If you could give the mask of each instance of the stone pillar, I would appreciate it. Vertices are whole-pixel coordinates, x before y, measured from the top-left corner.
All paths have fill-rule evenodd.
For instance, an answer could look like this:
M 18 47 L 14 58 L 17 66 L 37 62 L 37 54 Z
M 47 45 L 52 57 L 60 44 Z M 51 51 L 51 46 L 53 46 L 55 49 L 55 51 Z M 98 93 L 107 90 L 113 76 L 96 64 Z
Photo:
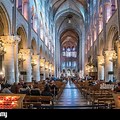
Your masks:
M 110 76 L 108 73 L 109 71 L 113 71 L 113 62 L 109 60 L 113 59 L 112 58 L 113 51 L 112 50 L 110 51 L 105 51 L 105 80 L 107 83 L 110 79 L 113 80 L 113 75 L 111 74 Z
M 14 65 L 15 69 L 15 82 L 18 83 L 19 81 L 19 74 L 18 61 L 18 43 L 20 42 L 20 38 L 17 36 L 15 36 L 15 41 L 16 39 L 14 46 L 14 58 L 15 64 L 14 62 L 15 67 Z
M 33 77 L 36 81 L 40 81 L 40 69 L 39 68 L 40 64 L 39 59 L 39 55 L 33 55 L 32 57 L 32 61 L 36 62 L 35 63 L 35 65 L 33 65 Z
M 45 80 L 45 59 L 40 59 L 40 78 L 41 80 Z
M 98 56 L 98 80 L 104 80 L 104 56 Z
M 14 49 L 15 37 L 13 36 L 0 36 L 0 40 L 4 43 L 4 46 L 6 50 L 6 54 L 5 52 L 4 57 L 5 72 L 5 81 L 10 84 L 13 84 L 15 81 L 15 77 L 14 62 Z
M 120 81 L 120 41 L 117 41 L 116 45 L 117 43 L 117 81 Z
M 117 7 L 118 11 L 117 9 L 118 13 L 118 34 L 119 38 L 117 42 L 117 53 L 118 57 L 117 62 L 117 70 L 118 68 L 117 73 L 117 81 L 120 81 L 120 0 L 117 0 Z
M 24 57 L 25 61 L 23 61 L 23 70 L 25 73 L 25 75 L 23 77 L 24 81 L 27 82 L 31 82 L 32 81 L 31 76 L 31 69 L 32 71 L 31 62 L 31 53 L 30 49 L 21 49 L 20 52 L 23 56 L 23 59 Z

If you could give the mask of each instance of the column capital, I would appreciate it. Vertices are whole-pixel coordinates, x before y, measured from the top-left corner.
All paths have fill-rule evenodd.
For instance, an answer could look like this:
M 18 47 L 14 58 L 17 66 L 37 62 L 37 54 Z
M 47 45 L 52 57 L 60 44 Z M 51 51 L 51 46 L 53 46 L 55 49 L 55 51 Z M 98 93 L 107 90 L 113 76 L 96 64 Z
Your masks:
M 98 64 L 103 66 L 105 61 L 104 60 L 104 56 L 102 55 L 100 56 L 98 56 Z
M 44 63 L 48 65 L 50 63 L 47 61 Z
M 29 49 L 20 49 L 19 53 L 23 54 L 24 55 L 31 55 L 31 50 Z
M 103 52 L 105 53 L 104 54 L 107 56 L 111 56 L 115 51 L 116 50 L 107 50 Z
M 20 42 L 20 37 L 18 36 L 0 36 L 0 42 L 1 40 L 4 44 L 8 45 L 12 45 L 15 44 L 16 41 L 17 43 Z
M 45 63 L 45 58 L 41 58 L 40 61 L 41 63 Z
M 32 59 L 38 61 L 40 57 L 40 55 L 32 55 Z
M 104 59 L 104 56 L 103 55 L 99 55 L 97 56 L 98 60 L 103 59 Z
M 49 67 L 53 66 L 52 65 L 52 63 L 49 63 Z
M 54 65 L 52 63 L 52 67 L 51 70 L 54 71 Z
M 45 69 L 48 69 L 49 67 L 49 62 L 47 60 L 45 63 Z
M 45 65 L 48 66 L 49 64 L 48 60 L 47 62 L 46 60 Z
M 32 66 L 38 65 L 39 63 L 39 55 L 32 55 L 32 61 L 31 62 Z
M 43 68 L 44 68 L 45 63 L 45 59 L 43 58 L 41 58 L 40 61 L 40 67 Z
M 117 59 L 117 55 L 115 50 L 107 50 L 106 52 L 105 50 L 105 55 L 108 59 L 109 58 L 110 61 L 116 60 Z

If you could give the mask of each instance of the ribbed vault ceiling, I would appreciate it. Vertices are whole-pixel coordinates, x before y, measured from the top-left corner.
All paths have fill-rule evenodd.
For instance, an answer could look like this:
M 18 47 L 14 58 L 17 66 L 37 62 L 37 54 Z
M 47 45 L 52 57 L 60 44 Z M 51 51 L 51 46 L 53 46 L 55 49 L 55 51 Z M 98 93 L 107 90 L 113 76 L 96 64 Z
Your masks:
M 54 20 L 56 30 L 54 30 L 58 33 L 56 34 L 60 37 L 61 43 L 60 41 L 61 45 L 66 46 L 77 45 L 78 43 L 78 38 L 81 37 L 75 34 L 81 34 L 85 27 L 85 15 L 87 8 L 88 4 L 87 6 L 87 0 L 49 0 L 50 6 L 50 8 L 52 12 L 52 16 Z M 76 30 L 77 32 L 77 33 L 75 32 Z
M 69 47 L 67 46 L 72 47 L 74 47 L 72 46 L 76 47 L 78 43 L 78 37 L 77 33 L 73 30 L 68 30 L 64 32 L 63 32 L 61 36 L 61 43 L 62 47 Z

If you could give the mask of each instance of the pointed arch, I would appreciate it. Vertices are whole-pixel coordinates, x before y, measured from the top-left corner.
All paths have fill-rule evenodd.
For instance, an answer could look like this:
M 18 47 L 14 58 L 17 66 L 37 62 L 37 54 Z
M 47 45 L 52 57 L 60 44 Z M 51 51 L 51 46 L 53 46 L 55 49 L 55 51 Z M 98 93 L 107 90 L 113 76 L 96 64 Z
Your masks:
M 114 26 L 111 26 L 108 32 L 107 39 L 107 48 L 109 49 L 114 48 L 114 44 L 113 43 L 115 42 L 114 39 L 116 35 L 118 38 L 118 27 L 116 25 L 112 25 Z M 117 39 L 117 38 L 116 37 L 116 39 Z
M 25 29 L 23 25 L 20 25 L 17 29 L 17 35 L 19 35 L 21 39 L 20 43 L 19 44 L 19 49 L 26 49 L 27 47 L 27 34 Z
M 11 24 L 9 23 L 11 23 L 9 17 L 9 16 L 6 9 L 5 9 L 4 5 L 0 4 L 0 24 L 1 22 L 0 26 L 0 30 L 1 28 L 0 32 L 2 32 L 2 35 L 9 35 L 10 33 Z

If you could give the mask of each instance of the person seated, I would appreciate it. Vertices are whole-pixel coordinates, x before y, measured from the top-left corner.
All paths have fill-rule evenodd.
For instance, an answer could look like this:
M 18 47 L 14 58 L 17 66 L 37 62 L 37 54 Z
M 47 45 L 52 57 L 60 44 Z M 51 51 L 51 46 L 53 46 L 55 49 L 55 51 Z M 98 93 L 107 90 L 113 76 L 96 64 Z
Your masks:
M 11 92 L 17 94 L 17 83 L 14 83 L 11 87 Z
M 34 87 L 36 88 L 31 89 L 31 95 L 40 96 L 41 93 L 39 88 L 38 87 Z
M 55 83 L 56 82 L 52 81 L 50 87 L 51 92 L 55 97 L 58 93 L 58 88 Z
M 120 81 L 114 89 L 115 92 L 120 92 Z
M 20 82 L 19 84 L 18 82 L 17 87 L 17 93 L 19 93 L 21 87 L 22 89 L 23 87 Z
M 21 88 L 19 89 L 19 93 L 23 94 L 30 95 L 30 89 L 27 85 L 27 83 L 24 83 L 23 88 Z
M 53 95 L 50 91 L 50 89 L 48 85 L 45 85 L 45 87 L 41 94 L 43 96 L 52 96 L 53 98 Z
M 64 83 L 68 83 L 67 82 L 64 78 L 62 82 Z
M 112 84 L 112 81 L 110 79 L 107 83 L 106 81 L 106 84 Z
M 1 93 L 10 94 L 12 93 L 10 89 L 11 89 L 11 85 L 9 84 L 5 84 L 5 85 L 2 91 L 1 92 Z
M 4 89 L 5 85 L 4 81 L 2 81 L 0 85 L 1 85 L 0 93 L 3 89 Z

